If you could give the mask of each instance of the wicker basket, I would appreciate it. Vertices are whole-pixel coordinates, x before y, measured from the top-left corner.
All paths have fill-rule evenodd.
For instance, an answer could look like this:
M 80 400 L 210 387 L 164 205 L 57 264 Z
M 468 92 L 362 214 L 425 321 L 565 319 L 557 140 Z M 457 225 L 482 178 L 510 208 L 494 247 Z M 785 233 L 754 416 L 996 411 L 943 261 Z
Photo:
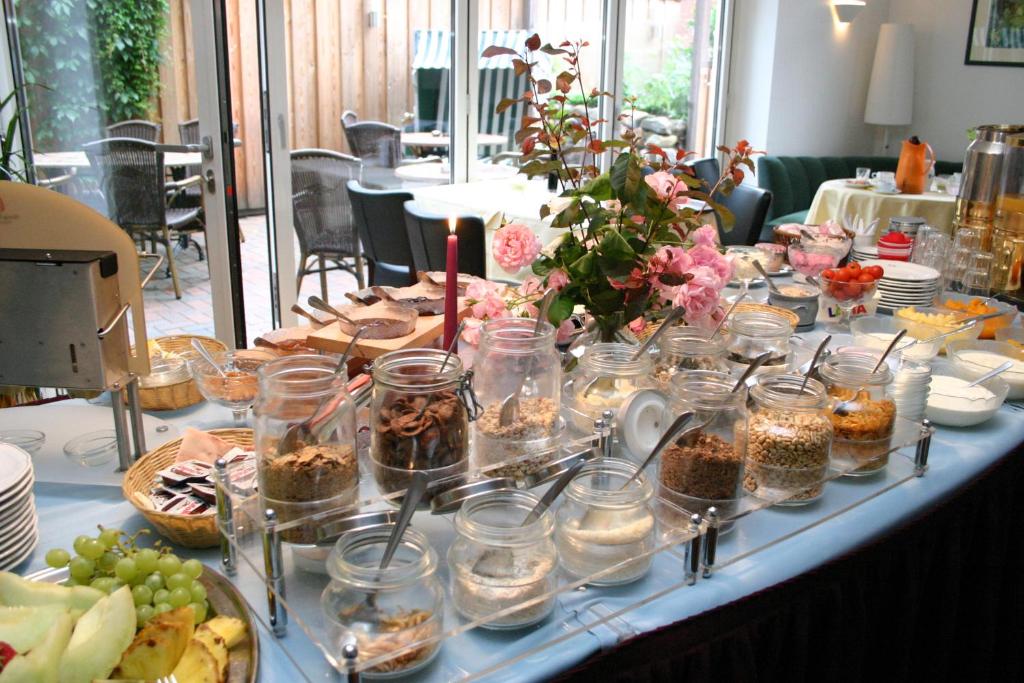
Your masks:
M 181 409 L 200 403 L 204 399 L 192 378 L 183 381 L 163 386 L 151 387 L 140 387 L 139 395 L 141 407 L 145 410 L 156 411 Z M 177 335 L 158 338 L 154 340 L 167 354 L 187 355 L 192 350 L 192 339 L 197 339 L 211 353 L 225 352 L 227 348 L 222 342 L 210 337 L 195 335 Z
M 164 513 L 147 507 L 136 498 L 135 493 L 146 494 L 151 489 L 157 472 L 173 464 L 181 444 L 181 437 L 168 442 L 146 454 L 130 467 L 125 474 L 122 486 L 123 495 L 156 529 L 159 534 L 177 545 L 192 548 L 208 548 L 218 545 L 220 538 L 215 514 L 191 516 Z M 208 432 L 242 449 L 251 449 L 253 445 L 253 433 L 251 429 L 215 429 Z
M 764 312 L 774 314 L 784 318 L 790 323 L 794 330 L 799 323 L 799 318 L 797 314 L 790 310 L 766 304 L 747 302 L 736 304 L 734 314 L 742 312 Z M 727 322 L 726 327 L 729 327 Z

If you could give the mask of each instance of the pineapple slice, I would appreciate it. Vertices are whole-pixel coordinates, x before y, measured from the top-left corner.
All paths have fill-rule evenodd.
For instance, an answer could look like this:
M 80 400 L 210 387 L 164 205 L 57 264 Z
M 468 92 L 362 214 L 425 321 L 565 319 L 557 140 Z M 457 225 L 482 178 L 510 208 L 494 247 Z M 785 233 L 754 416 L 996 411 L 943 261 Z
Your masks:
M 192 609 L 186 606 L 156 616 L 146 623 L 136 635 L 134 640 L 122 656 L 118 667 L 114 670 L 113 677 L 119 679 L 137 679 L 152 680 L 169 675 L 174 669 L 188 645 L 194 631 L 194 615 Z
M 181 659 L 172 673 L 177 683 L 225 683 L 226 670 L 221 668 L 216 657 L 207 647 L 203 641 L 193 637 Z
M 203 624 L 200 628 L 207 628 L 213 631 L 223 638 L 228 649 L 232 648 L 243 640 L 247 632 L 246 624 L 241 620 L 236 618 L 224 616 L 215 616 Z

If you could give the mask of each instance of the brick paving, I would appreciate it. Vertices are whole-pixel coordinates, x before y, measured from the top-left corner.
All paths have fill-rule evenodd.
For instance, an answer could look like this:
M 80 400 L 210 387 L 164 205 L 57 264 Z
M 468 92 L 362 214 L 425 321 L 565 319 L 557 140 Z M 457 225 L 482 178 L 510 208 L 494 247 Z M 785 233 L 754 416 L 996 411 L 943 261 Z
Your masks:
M 174 334 L 195 334 L 212 336 L 214 332 L 211 298 L 211 285 L 206 261 L 198 261 L 195 248 L 186 251 L 176 251 L 175 258 L 182 290 L 182 300 L 175 299 L 171 279 L 158 274 L 144 291 L 147 331 L 150 338 Z M 271 329 L 271 317 L 266 220 L 262 215 L 240 219 L 240 227 L 246 238 L 241 247 L 243 286 L 247 337 L 250 343 L 258 335 Z M 355 277 L 345 272 L 333 271 L 328 273 L 328 286 L 332 300 L 340 300 L 343 292 L 356 290 Z M 299 300 L 303 301 L 311 294 L 320 294 L 319 275 L 307 275 L 302 284 Z M 298 241 L 295 242 L 296 262 L 298 258 Z M 203 235 L 196 235 L 198 241 L 203 245 Z M 282 302 L 288 307 L 291 302 Z

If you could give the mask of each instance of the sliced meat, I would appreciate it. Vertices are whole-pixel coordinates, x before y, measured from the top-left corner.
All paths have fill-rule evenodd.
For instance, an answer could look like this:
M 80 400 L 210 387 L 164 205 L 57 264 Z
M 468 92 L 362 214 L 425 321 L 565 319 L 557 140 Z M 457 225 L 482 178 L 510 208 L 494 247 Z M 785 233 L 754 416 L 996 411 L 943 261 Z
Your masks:
M 361 306 L 353 305 L 337 307 L 339 311 L 347 316 L 355 325 L 343 320 L 338 320 L 341 331 L 350 336 L 354 335 L 358 327 L 366 327 L 362 338 L 369 339 L 391 339 L 401 337 L 412 333 L 415 328 L 418 314 L 415 309 L 406 307 L 390 302 L 381 302 L 368 306 Z
M 382 299 L 391 301 L 402 306 L 413 308 L 421 315 L 441 315 L 444 311 L 444 302 L 445 292 L 444 288 L 430 283 L 421 281 L 415 285 L 399 288 L 382 286 L 369 288 Z

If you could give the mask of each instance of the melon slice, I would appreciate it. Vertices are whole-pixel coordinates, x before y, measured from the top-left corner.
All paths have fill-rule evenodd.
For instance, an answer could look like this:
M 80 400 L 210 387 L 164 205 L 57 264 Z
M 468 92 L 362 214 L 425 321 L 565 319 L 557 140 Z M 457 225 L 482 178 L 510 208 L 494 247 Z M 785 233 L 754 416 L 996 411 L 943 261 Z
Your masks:
M 26 655 L 19 655 L 9 662 L 0 674 L 0 683 L 58 683 L 61 654 L 67 646 L 71 637 L 73 621 L 69 613 L 65 612 L 56 615 L 53 624 L 43 639 Z
M 28 652 L 38 644 L 47 636 L 59 615 L 67 613 L 67 608 L 62 605 L 42 605 L 36 606 L 0 607 L 0 642 L 6 642 L 16 651 L 21 654 Z
M 66 649 L 60 659 L 59 670 L 59 683 L 90 683 L 95 679 L 104 679 L 108 677 L 120 660 L 123 652 L 128 648 L 134 639 L 136 627 L 136 612 L 130 587 L 124 586 L 97 603 L 79 619 Z

